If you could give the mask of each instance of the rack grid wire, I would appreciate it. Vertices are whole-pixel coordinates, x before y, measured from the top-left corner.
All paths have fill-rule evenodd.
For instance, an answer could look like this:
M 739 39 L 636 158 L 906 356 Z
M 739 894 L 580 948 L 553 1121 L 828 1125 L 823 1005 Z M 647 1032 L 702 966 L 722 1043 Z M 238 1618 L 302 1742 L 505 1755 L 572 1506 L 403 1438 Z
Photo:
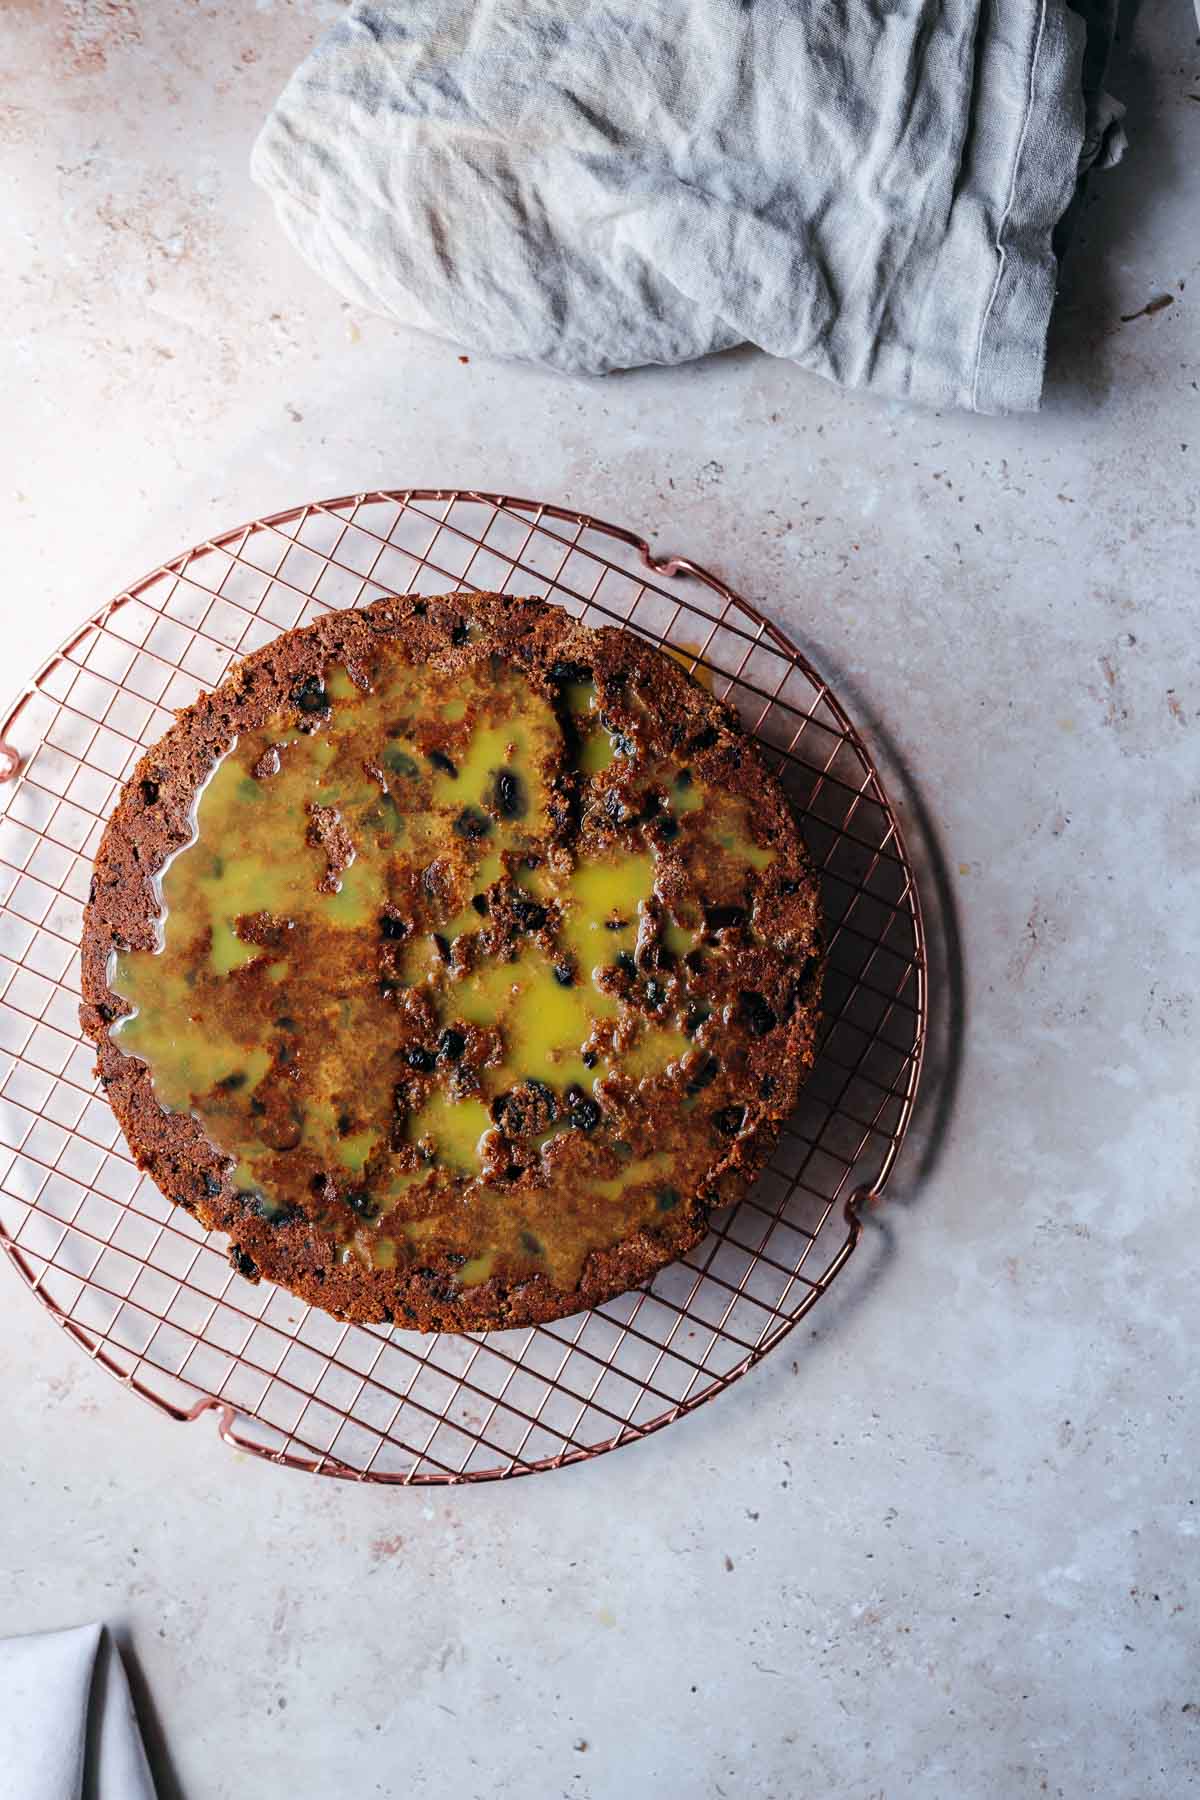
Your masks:
M 637 534 L 560 506 L 480 491 L 411 489 L 367 492 L 288 509 L 205 541 L 114 597 L 51 658 L 12 706 L 0 734 L 0 1240 L 26 1285 L 83 1349 L 137 1395 L 178 1421 L 213 1411 L 225 1441 L 285 1466 L 361 1481 L 435 1485 L 516 1476 L 573 1463 L 649 1435 L 719 1394 L 774 1348 L 814 1306 L 848 1262 L 861 1233 L 861 1212 L 889 1179 L 914 1107 L 927 1029 L 927 965 L 919 896 L 896 814 L 866 745 L 828 684 L 779 630 L 717 576 L 686 558 L 656 558 Z M 78 945 L 93 856 L 123 780 L 198 692 L 219 682 L 233 661 L 290 627 L 389 593 L 441 594 L 457 588 L 544 595 L 589 624 L 614 624 L 667 648 L 735 705 L 784 783 L 821 876 L 829 956 L 820 1052 L 797 1111 L 751 1196 L 714 1216 L 706 1241 L 644 1286 L 593 1310 L 546 1325 L 500 1332 L 428 1335 L 340 1322 L 266 1282 L 254 1287 L 229 1267 L 222 1239 L 170 1204 L 132 1162 L 94 1074 L 92 1048 L 78 1029 Z

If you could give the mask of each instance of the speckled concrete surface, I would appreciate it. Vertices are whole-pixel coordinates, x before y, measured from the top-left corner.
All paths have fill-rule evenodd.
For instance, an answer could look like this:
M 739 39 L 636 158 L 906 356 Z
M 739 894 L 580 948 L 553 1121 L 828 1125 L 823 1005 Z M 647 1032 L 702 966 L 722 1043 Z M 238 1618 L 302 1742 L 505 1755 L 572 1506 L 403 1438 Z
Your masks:
M 5 553 L 4 662 L 11 682 L 121 582 L 208 532 L 279 505 L 378 483 L 480 484 L 540 493 L 630 522 L 722 569 L 811 647 L 914 782 L 940 837 L 961 948 L 966 1007 L 954 1104 L 940 1132 L 931 1082 L 921 1132 L 863 1251 L 802 1334 L 726 1397 L 646 1444 L 553 1477 L 431 1497 L 310 1482 L 228 1454 L 207 1424 L 170 1426 L 98 1373 L 1 1268 L 0 1631 L 37 1630 L 102 1615 L 125 1635 L 165 1796 L 680 1797 L 1177 1797 L 1200 1787 L 1200 1501 L 1195 1233 L 1200 704 L 1198 657 L 1200 61 L 1188 8 L 1147 9 L 1113 84 L 1131 104 L 1132 155 L 1093 188 L 1067 275 L 1044 414 L 1003 422 L 915 414 L 839 394 L 754 354 L 583 385 L 478 363 L 349 311 L 295 260 L 244 173 L 256 122 L 334 4 L 10 0 L 0 13 Z M 1172 305 L 1122 323 L 1162 293 Z

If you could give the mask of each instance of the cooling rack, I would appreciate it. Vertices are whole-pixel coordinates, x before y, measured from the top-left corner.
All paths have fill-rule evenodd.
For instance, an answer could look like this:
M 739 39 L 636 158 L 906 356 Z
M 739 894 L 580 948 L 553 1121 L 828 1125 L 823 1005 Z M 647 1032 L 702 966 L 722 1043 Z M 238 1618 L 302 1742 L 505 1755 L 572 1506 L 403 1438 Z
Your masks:
M 859 1241 L 862 1206 L 884 1190 L 911 1118 L 926 1038 L 927 968 L 919 897 L 896 815 L 868 749 L 827 682 L 775 626 L 711 572 L 683 557 L 655 558 L 637 534 L 563 507 L 486 492 L 417 489 L 364 493 L 292 508 L 210 539 L 152 572 L 99 610 L 35 676 L 0 729 L 0 1243 L 28 1288 L 84 1350 L 138 1396 L 178 1421 L 213 1412 L 226 1442 L 286 1466 L 361 1481 L 425 1484 L 510 1477 L 566 1465 L 647 1436 L 722 1392 L 776 1346 L 832 1285 Z M 750 1197 L 715 1216 L 707 1240 L 648 1284 L 598 1308 L 542 1327 L 435 1337 L 339 1322 L 265 1282 L 254 1287 L 229 1267 L 223 1240 L 168 1203 L 130 1161 L 78 1025 L 78 945 L 92 857 L 122 782 L 184 704 L 221 679 L 232 661 L 287 628 L 388 593 L 443 593 L 461 587 L 544 595 L 590 624 L 614 623 L 672 650 L 735 705 L 781 775 L 821 873 L 829 950 L 822 1046 L 800 1106 Z

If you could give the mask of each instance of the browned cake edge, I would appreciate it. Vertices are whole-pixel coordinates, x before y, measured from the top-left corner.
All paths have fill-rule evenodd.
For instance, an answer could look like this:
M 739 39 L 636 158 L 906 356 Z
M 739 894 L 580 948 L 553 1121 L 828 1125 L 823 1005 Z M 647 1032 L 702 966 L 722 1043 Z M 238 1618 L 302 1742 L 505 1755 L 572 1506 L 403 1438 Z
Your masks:
M 118 800 L 96 856 L 81 945 L 82 1029 L 97 1044 L 97 1071 L 135 1160 L 167 1197 L 211 1229 L 229 1234 L 232 1266 L 253 1281 L 264 1275 L 334 1316 L 361 1321 L 389 1321 L 422 1331 L 495 1329 L 544 1322 L 600 1303 L 644 1281 L 703 1237 L 711 1210 L 740 1198 L 765 1165 L 814 1059 L 823 963 L 815 948 L 789 1016 L 772 1036 L 785 1040 L 771 1057 L 776 1091 L 712 1171 L 703 1192 L 689 1198 L 669 1244 L 644 1229 L 617 1245 L 591 1252 L 576 1288 L 562 1291 L 539 1273 L 509 1284 L 496 1275 L 474 1288 L 457 1287 L 450 1268 L 373 1270 L 337 1261 L 336 1246 L 302 1219 L 272 1224 L 236 1197 L 224 1158 L 207 1139 L 198 1120 L 160 1107 L 145 1062 L 118 1049 L 109 1027 L 130 1008 L 108 985 L 109 960 L 117 949 L 153 949 L 160 909 L 153 879 L 171 854 L 191 839 L 195 792 L 241 732 L 261 726 L 288 708 L 297 679 L 320 672 L 330 660 L 365 660 L 381 637 L 402 634 L 408 659 L 449 668 L 478 654 L 478 644 L 456 651 L 450 636 L 469 614 L 488 645 L 531 673 L 561 659 L 653 678 L 657 709 L 691 734 L 711 727 L 717 741 L 688 755 L 702 775 L 707 762 L 725 789 L 749 798 L 765 839 L 789 847 L 802 876 L 789 902 L 788 928 L 819 943 L 818 886 L 783 793 L 733 711 L 657 649 L 626 631 L 584 628 L 557 605 L 493 594 L 454 594 L 436 598 L 385 597 L 360 610 L 329 613 L 308 627 L 291 629 L 236 664 L 218 688 L 197 698 L 138 765 Z

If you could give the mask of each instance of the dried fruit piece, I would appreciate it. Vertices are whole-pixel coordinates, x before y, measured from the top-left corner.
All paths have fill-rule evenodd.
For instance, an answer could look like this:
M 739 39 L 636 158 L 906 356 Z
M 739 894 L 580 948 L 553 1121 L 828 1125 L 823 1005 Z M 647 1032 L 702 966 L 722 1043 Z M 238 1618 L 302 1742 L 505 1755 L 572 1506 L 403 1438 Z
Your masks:
M 576 1128 L 589 1133 L 599 1124 L 602 1114 L 599 1104 L 577 1084 L 571 1084 L 566 1091 L 566 1097 L 570 1122 Z
M 762 1038 L 774 1029 L 778 1022 L 776 1015 L 763 995 L 755 991 L 743 990 L 739 996 L 739 1014 L 753 1037 Z

